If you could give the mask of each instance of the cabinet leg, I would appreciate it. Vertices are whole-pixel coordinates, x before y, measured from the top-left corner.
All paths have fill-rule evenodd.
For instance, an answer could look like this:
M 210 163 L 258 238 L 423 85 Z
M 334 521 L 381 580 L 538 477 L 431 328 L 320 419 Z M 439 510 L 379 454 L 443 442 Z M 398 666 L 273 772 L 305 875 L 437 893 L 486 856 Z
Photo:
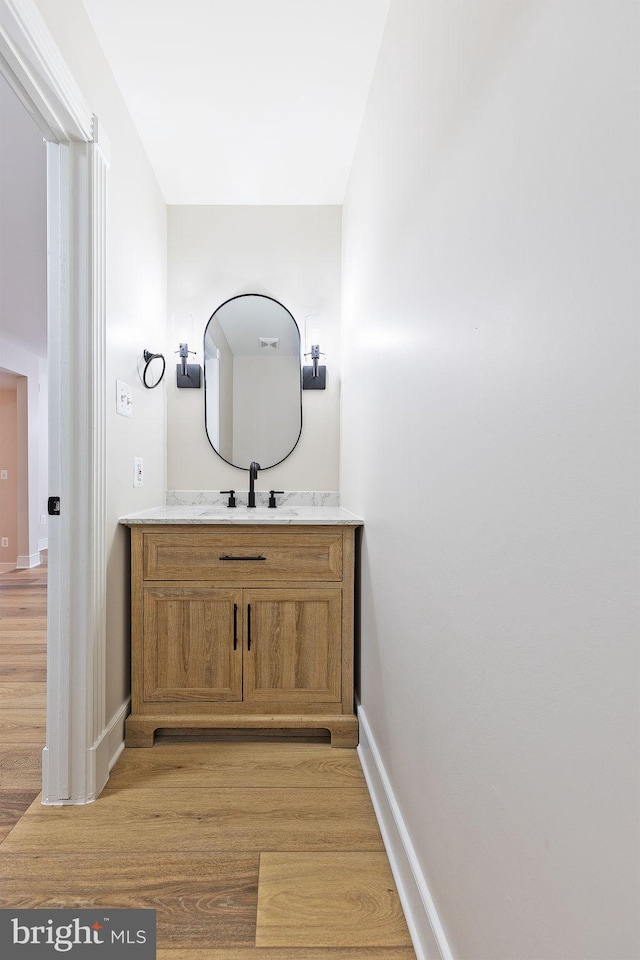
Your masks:
M 358 720 L 354 717 L 349 717 L 337 724 L 333 724 L 329 726 L 329 730 L 331 738 L 331 748 L 356 748 L 359 742 L 358 727 Z
M 141 748 L 148 748 L 154 745 L 155 725 L 139 718 L 129 717 L 125 722 L 125 743 L 126 747 Z

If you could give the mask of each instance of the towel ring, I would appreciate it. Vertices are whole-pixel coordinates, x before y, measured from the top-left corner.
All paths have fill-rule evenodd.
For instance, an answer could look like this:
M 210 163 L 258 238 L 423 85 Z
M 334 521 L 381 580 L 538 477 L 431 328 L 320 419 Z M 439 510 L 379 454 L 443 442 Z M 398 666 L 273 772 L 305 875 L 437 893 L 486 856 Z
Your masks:
M 144 386 L 148 389 L 153 389 L 158 386 L 164 377 L 166 366 L 166 362 L 164 356 L 158 353 L 152 353 L 145 348 L 143 355 L 145 361 L 145 365 L 142 378 Z M 147 373 L 151 362 L 156 359 L 162 360 L 162 370 L 158 378 L 155 383 L 147 383 Z

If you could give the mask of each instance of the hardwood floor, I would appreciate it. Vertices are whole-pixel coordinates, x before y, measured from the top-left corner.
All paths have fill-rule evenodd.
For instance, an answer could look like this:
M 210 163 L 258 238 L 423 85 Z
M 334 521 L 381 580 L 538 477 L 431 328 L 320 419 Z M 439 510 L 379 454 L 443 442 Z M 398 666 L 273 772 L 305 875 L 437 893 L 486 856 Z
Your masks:
M 357 755 L 322 743 L 192 741 L 168 740 L 148 749 L 128 749 L 122 754 L 100 799 L 87 806 L 44 807 L 39 801 L 40 755 L 44 739 L 44 678 L 46 615 L 46 568 L 0 576 L 0 907 L 144 907 L 157 909 L 158 960 L 411 960 L 415 958 Z
M 46 653 L 46 601 L 47 579 L 46 554 L 43 554 L 44 564 L 29 570 L 16 570 L 0 575 L 0 842 L 7 835 L 41 791 L 41 758 L 45 737 Z

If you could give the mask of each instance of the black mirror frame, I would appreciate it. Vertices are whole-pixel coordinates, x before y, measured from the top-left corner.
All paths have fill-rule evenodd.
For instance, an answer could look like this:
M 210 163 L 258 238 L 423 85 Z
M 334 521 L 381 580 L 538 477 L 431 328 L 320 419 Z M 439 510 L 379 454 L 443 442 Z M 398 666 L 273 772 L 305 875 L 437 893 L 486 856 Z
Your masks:
M 208 325 L 217 312 L 230 302 L 245 297 L 261 297 L 278 305 L 289 315 L 297 331 L 299 344 L 302 342 L 299 326 L 290 311 L 279 300 L 264 294 L 247 293 L 236 295 L 227 299 L 214 310 L 205 326 L 203 337 L 203 359 L 205 355 L 205 342 Z M 238 469 L 248 471 L 250 467 L 242 467 L 226 459 L 214 446 L 210 439 L 207 421 L 207 378 L 205 369 L 204 378 L 204 409 L 205 431 L 208 441 L 213 451 L 226 463 Z M 300 379 L 300 429 L 297 437 L 293 445 L 287 454 L 275 463 L 265 467 L 261 467 L 261 470 L 266 470 L 277 466 L 289 457 L 298 445 L 302 433 L 303 423 L 302 394 L 302 365 L 299 361 Z

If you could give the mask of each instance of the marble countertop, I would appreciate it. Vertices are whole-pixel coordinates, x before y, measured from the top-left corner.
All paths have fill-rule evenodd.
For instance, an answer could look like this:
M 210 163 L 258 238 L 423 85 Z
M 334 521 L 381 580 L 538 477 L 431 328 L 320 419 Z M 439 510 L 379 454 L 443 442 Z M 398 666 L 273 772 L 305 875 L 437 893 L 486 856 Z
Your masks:
M 252 508 L 240 505 L 234 509 L 216 505 L 170 505 L 150 509 L 126 515 L 119 518 L 119 523 L 130 526 L 152 524 L 245 525 L 331 525 L 358 526 L 364 524 L 361 518 L 340 507 L 330 506 L 309 506 L 301 505 L 281 506 L 274 509 L 263 506 Z

